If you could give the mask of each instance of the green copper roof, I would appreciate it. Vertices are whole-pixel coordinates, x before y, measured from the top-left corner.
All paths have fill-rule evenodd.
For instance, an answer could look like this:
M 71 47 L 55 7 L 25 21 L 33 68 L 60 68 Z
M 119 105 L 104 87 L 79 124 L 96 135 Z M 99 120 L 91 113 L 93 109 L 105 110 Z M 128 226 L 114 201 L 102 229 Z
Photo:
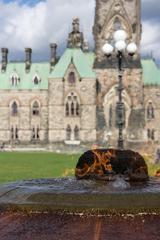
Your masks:
M 0 72 L 0 89 L 15 89 L 19 90 L 32 89 L 48 89 L 48 79 L 50 68 L 50 64 L 48 63 L 32 63 L 31 66 L 30 71 L 27 73 L 25 70 L 25 63 L 8 63 L 7 66 L 7 68 L 5 72 Z M 20 80 L 19 84 L 16 86 L 12 86 L 11 79 L 12 74 L 13 74 L 15 73 L 19 76 Z M 34 84 L 33 79 L 35 75 L 39 76 L 40 80 L 39 84 L 37 85 Z
M 160 83 L 160 70 L 153 59 L 148 59 L 146 60 L 142 60 L 143 74 L 143 80 L 145 85 L 159 85 Z
M 50 78 L 63 78 L 67 70 L 68 66 L 72 63 L 74 64 L 78 72 L 82 78 L 95 78 L 96 76 L 92 68 L 92 63 L 94 59 L 94 55 L 93 54 L 89 55 L 90 54 L 86 54 L 80 49 L 66 49 L 64 53 L 55 67 L 55 68 L 52 73 L 51 72 Z
M 63 78 L 71 62 L 74 64 L 79 74 L 83 78 L 95 78 L 96 76 L 93 70 L 93 65 L 95 56 L 94 53 L 84 53 L 79 49 L 66 49 L 64 53 L 57 64 L 52 72 L 50 74 L 50 63 L 42 62 L 44 63 L 32 63 L 30 71 L 26 74 L 25 67 L 25 63 L 11 63 L 13 62 L 7 64 L 7 68 L 5 72 L 0 72 L 0 89 L 13 90 L 11 89 L 24 90 L 48 90 L 48 79 L 51 78 L 54 80 L 54 78 Z M 144 85 L 160 85 L 160 70 L 153 59 L 149 59 L 145 60 L 142 60 L 143 73 L 143 77 Z M 20 77 L 20 83 L 16 86 L 12 86 L 11 81 L 11 76 L 15 73 Z M 41 80 L 38 85 L 34 85 L 33 79 L 36 74 Z

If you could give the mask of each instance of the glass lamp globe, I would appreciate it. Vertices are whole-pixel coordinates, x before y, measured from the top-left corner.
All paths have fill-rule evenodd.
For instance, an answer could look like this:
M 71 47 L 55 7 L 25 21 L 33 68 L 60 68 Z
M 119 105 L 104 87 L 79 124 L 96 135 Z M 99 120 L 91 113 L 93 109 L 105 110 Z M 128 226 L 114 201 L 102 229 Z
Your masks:
M 115 47 L 118 51 L 122 51 L 125 50 L 126 46 L 126 45 L 125 41 L 119 40 L 121 41 L 117 41 L 115 45 Z
M 125 41 L 127 37 L 127 33 L 123 30 L 117 30 L 114 34 L 114 38 L 115 42 L 120 41 Z
M 131 43 L 127 46 L 127 52 L 132 55 L 133 54 L 135 54 L 137 50 L 137 45 L 133 42 Z
M 102 46 L 102 50 L 104 54 L 108 55 L 112 54 L 113 50 L 113 46 L 111 44 L 105 43 L 103 47 Z

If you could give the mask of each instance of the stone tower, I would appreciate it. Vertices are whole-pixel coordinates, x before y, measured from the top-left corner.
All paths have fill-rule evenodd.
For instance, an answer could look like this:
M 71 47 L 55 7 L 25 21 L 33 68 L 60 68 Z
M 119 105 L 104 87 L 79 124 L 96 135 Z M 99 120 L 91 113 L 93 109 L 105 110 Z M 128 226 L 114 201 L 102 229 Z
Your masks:
M 140 51 L 141 29 L 141 9 L 140 0 L 96 0 L 95 22 L 93 30 L 95 42 L 95 51 L 96 55 L 95 68 L 102 68 L 111 67 L 110 63 L 114 64 L 113 59 L 107 63 L 104 55 L 102 51 L 102 47 L 106 41 L 111 42 L 112 44 L 113 38 L 113 32 L 117 30 L 122 29 L 126 31 L 128 35 L 127 42 L 134 41 L 137 45 L 139 49 L 136 57 L 134 61 L 134 64 L 136 59 L 136 67 L 139 67 Z M 132 64 L 127 67 L 134 66 L 132 60 Z
M 140 56 L 141 26 L 141 7 L 140 0 L 96 0 L 95 22 L 94 24 L 93 31 L 95 42 L 95 58 L 94 67 L 97 74 L 97 130 L 98 134 L 97 139 L 105 142 L 105 135 L 109 134 L 114 142 L 116 143 L 117 135 L 118 133 L 116 123 L 116 104 L 118 100 L 117 87 L 118 82 L 117 59 L 117 55 L 116 50 L 109 59 L 102 51 L 102 47 L 106 41 L 114 45 L 113 34 L 116 30 L 122 29 L 127 32 L 127 43 L 134 41 L 138 47 L 138 51 L 133 58 L 126 53 L 123 54 L 123 69 L 124 67 L 123 80 L 124 89 L 123 94 L 123 100 L 125 104 L 125 121 L 126 123 L 124 131 L 126 144 L 139 141 L 143 141 L 144 113 L 143 115 L 143 89 L 142 72 Z

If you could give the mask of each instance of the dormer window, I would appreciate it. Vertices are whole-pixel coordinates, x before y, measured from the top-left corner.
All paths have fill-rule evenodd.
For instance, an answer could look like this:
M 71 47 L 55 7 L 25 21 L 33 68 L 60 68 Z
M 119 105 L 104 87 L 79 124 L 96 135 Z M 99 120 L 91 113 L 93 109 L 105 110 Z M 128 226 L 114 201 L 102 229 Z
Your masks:
M 34 85 L 38 85 L 41 81 L 41 79 L 37 74 L 33 77 L 33 81 Z
M 11 82 L 12 87 L 13 86 L 17 86 L 20 82 L 20 78 L 17 73 L 13 73 L 10 78 Z

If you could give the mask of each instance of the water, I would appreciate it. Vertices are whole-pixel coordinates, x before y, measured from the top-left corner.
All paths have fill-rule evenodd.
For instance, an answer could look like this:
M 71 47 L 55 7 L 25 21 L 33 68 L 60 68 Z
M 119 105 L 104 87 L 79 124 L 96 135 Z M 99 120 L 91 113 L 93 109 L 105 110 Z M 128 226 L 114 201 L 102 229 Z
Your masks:
M 13 186 L 19 188 L 24 188 L 32 190 L 40 190 L 47 189 L 53 192 L 62 193 L 103 193 L 120 193 L 118 192 L 124 193 L 122 192 L 136 193 L 140 192 L 140 193 L 144 192 L 153 193 L 160 193 L 160 178 L 151 178 L 146 182 L 132 182 L 130 183 L 119 177 L 117 177 L 115 181 L 108 182 L 106 181 L 83 180 L 77 180 L 73 177 L 68 177 L 66 178 L 58 178 L 48 179 L 28 180 L 22 181 L 14 183 L 13 182 Z M 7 184 L 11 187 L 12 184 Z

